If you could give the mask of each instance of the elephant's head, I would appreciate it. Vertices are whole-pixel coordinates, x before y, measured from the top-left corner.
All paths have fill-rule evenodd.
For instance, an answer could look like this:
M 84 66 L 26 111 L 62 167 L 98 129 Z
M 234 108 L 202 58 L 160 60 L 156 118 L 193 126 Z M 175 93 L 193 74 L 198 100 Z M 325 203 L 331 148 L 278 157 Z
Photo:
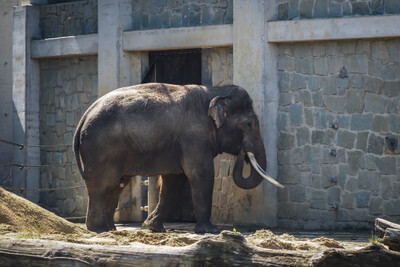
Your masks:
M 216 137 L 220 153 L 225 152 L 232 154 L 238 155 L 233 172 L 233 178 L 236 185 L 244 189 L 250 189 L 259 185 L 263 178 L 279 187 L 283 187 L 265 172 L 266 166 L 266 156 L 264 147 L 260 132 L 259 122 L 252 106 L 252 100 L 246 91 L 242 87 L 233 86 L 232 90 L 229 95 L 215 97 L 211 100 L 208 113 L 215 123 L 216 131 Z M 252 166 L 250 175 L 247 179 L 243 177 L 242 172 L 245 160 L 251 162 Z

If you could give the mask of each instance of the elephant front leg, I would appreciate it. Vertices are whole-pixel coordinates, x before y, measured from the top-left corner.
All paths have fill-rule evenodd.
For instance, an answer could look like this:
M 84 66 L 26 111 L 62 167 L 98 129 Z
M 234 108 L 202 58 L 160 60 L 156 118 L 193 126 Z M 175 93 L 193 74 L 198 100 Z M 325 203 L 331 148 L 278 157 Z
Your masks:
M 177 203 L 179 199 L 180 193 L 187 177 L 183 174 L 179 174 L 177 175 L 163 175 L 161 178 L 161 186 L 159 196 L 159 201 L 156 207 L 152 213 L 148 217 L 143 224 L 143 226 L 155 232 L 165 232 L 165 229 L 163 225 L 164 220 L 170 215 L 177 206 Z
M 213 177 L 202 178 L 194 176 L 190 179 L 192 194 L 192 196 L 195 212 L 197 222 L 195 228 L 195 233 L 215 233 L 220 232 L 218 228 L 210 222 L 212 205 L 212 201 L 213 185 L 214 181 Z
M 214 233 L 219 232 L 218 228 L 210 222 L 212 205 L 212 200 L 214 181 L 214 172 L 213 157 L 210 155 L 202 156 L 198 154 L 199 149 L 196 154 L 192 154 L 184 158 L 183 162 L 183 166 L 185 173 L 189 180 L 191 188 L 193 202 L 197 223 L 195 227 L 195 233 Z

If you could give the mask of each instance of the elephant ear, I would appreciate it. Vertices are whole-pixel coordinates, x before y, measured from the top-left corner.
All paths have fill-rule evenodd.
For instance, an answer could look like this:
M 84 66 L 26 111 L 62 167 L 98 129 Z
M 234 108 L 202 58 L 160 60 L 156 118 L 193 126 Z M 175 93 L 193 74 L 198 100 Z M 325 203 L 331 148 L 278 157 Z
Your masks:
M 217 96 L 212 99 L 209 106 L 208 115 L 213 118 L 217 128 L 220 128 L 221 126 L 224 122 L 227 116 L 226 109 L 226 104 L 225 102 L 228 97 L 229 96 Z

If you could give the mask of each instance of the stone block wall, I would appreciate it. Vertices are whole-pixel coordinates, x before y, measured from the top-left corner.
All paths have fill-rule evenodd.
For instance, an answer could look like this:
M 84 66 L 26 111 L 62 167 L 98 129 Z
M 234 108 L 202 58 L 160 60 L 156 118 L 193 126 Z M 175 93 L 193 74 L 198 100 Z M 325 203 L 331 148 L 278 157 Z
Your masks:
M 42 165 L 50 165 L 41 169 L 41 188 L 60 188 L 85 185 L 77 168 L 72 146 L 48 147 L 42 145 L 71 145 L 75 129 L 81 117 L 86 110 L 97 98 L 97 56 L 82 56 L 56 59 L 44 59 L 40 61 L 40 129 L 41 161 Z M 87 195 L 85 186 L 73 189 L 40 192 L 40 203 L 58 214 L 65 216 L 81 216 L 86 214 Z
M 210 25 L 233 24 L 233 0 L 166 0 L 162 1 L 154 0 L 149 0 L 145 1 L 139 0 L 132 0 L 132 6 L 133 24 L 131 30 L 144 30 L 181 27 L 202 26 Z
M 305 19 L 316 18 L 336 18 L 350 16 L 358 16 L 381 15 L 400 14 L 400 1 L 396 0 L 278 0 L 278 10 L 277 12 L 279 20 Z
M 310 229 L 358 228 L 369 227 L 377 216 L 398 222 L 400 217 L 400 166 L 399 145 L 395 151 L 389 150 L 387 138 L 392 138 L 400 142 L 400 39 L 395 39 L 382 40 L 337 41 L 323 42 L 283 44 L 279 45 L 278 64 L 278 73 L 280 96 L 278 119 L 278 151 L 279 181 L 285 185 L 285 189 L 278 191 L 278 225 L 285 228 Z
M 85 1 L 83 0 L 47 0 L 47 3 L 50 4 L 56 4 L 70 2 Z
M 78 35 L 86 34 L 97 33 L 98 23 L 97 0 L 90 0 L 86 1 L 81 1 L 66 3 L 43 5 L 40 6 L 40 26 L 42 38 L 50 38 L 54 37 Z

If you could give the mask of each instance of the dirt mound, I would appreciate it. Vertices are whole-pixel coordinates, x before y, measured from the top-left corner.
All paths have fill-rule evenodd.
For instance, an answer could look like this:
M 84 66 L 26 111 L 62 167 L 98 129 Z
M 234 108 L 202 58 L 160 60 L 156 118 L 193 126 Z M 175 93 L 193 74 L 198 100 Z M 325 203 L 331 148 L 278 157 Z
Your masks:
M 317 251 L 324 250 L 328 248 L 344 248 L 340 243 L 333 239 L 322 237 L 314 239 L 301 238 L 297 238 L 293 236 L 288 234 L 276 235 L 269 230 L 262 229 L 255 232 L 254 234 L 250 235 L 246 238 L 249 243 L 253 245 L 265 248 L 275 249 L 296 250 Z
M 25 232 L 41 234 L 41 233 L 45 233 L 49 234 L 56 233 L 77 234 L 87 232 L 85 230 L 75 224 L 71 223 L 60 217 L 23 198 L 7 191 L 0 187 L 0 235 L 9 232 Z

